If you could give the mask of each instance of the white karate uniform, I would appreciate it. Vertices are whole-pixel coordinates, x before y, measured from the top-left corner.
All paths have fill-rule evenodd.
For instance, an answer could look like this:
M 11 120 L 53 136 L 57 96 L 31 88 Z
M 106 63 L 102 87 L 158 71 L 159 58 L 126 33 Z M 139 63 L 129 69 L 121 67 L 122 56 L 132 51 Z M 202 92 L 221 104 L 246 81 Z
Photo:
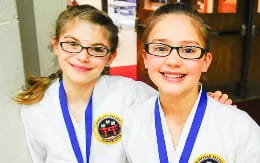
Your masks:
M 210 161 L 210 158 L 219 158 L 218 163 L 226 162 L 227 163 L 260 163 L 260 127 L 249 117 L 247 113 L 232 106 L 221 104 L 210 97 L 208 97 L 206 111 L 189 160 L 190 163 L 216 163 Z M 131 163 L 159 163 L 159 157 L 157 143 L 155 124 L 154 109 L 155 102 L 157 97 L 152 97 L 144 103 L 137 106 L 127 111 L 123 128 L 124 135 L 123 140 L 128 161 Z M 200 97 L 198 97 L 186 122 L 184 127 L 177 147 L 174 148 L 171 135 L 166 122 L 161 106 L 159 106 L 160 110 L 161 120 L 169 163 L 178 163 L 182 153 L 194 116 Z
M 43 99 L 38 103 L 28 106 L 22 106 L 22 114 L 21 114 L 24 126 L 29 149 L 32 159 L 34 163 L 76 163 L 77 161 L 72 148 L 61 110 L 59 99 L 59 81 L 57 80 L 48 88 Z M 157 92 L 147 85 L 141 82 L 137 82 L 128 78 L 108 76 L 102 76 L 97 82 L 94 88 L 93 95 L 93 126 L 105 114 L 110 114 L 122 120 L 123 122 L 123 114 L 125 110 L 130 108 L 130 106 L 141 101 L 144 101 Z M 95 126 L 93 130 L 90 155 L 90 163 L 102 163 L 106 162 L 113 163 L 122 163 L 126 162 L 126 159 L 121 138 L 119 136 L 116 143 L 105 143 L 99 140 L 97 136 L 94 134 Z M 71 118 L 77 135 L 84 160 L 86 158 L 85 151 L 86 142 L 85 141 L 85 122 L 76 122 L 71 115 Z M 120 127 L 122 128 L 122 123 Z

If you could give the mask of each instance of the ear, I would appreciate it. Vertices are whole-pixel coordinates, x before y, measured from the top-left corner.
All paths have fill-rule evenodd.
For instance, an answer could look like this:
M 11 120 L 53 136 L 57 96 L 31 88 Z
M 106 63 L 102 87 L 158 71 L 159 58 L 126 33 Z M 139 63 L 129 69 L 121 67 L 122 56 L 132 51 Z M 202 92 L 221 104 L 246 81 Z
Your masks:
M 145 50 L 143 49 L 141 53 L 143 58 L 145 68 L 147 69 L 147 54 Z
M 207 72 L 208 69 L 212 61 L 212 54 L 209 52 L 205 55 L 204 60 L 204 66 L 202 68 L 202 72 Z
M 109 55 L 109 60 L 108 58 L 107 62 L 105 66 L 110 66 L 110 65 L 113 61 L 117 55 L 117 51 L 115 51 Z
M 58 46 L 58 41 L 56 37 L 54 35 L 51 39 L 51 46 L 52 50 L 57 57 L 59 55 Z

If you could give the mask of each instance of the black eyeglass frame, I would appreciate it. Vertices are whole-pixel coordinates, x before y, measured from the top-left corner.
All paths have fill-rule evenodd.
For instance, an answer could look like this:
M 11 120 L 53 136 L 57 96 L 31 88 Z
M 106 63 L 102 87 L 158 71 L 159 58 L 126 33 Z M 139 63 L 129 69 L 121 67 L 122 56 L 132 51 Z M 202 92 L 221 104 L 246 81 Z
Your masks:
M 76 44 L 79 45 L 81 48 L 81 50 L 77 52 L 71 52 L 64 49 L 63 44 L 66 43 L 73 43 L 71 42 L 61 42 L 59 43 L 61 48 L 62 48 L 63 51 L 70 53 L 80 53 L 84 50 L 82 49 L 86 49 L 88 54 L 89 55 L 95 57 L 103 57 L 107 56 L 110 52 L 110 50 L 108 48 L 104 47 L 101 48 L 108 50 L 107 51 L 105 54 L 105 55 L 100 56 L 94 55 L 90 53 L 89 52 L 89 48 L 96 48 L 94 47 L 89 46 L 91 47 L 85 47 L 80 44 Z
M 176 49 L 177 53 L 179 56 L 180 57 L 184 59 L 199 59 L 203 57 L 208 51 L 209 50 L 196 46 L 185 46 L 177 47 L 171 46 L 167 44 L 161 43 L 157 43 L 152 42 L 148 43 L 145 43 L 144 46 L 145 51 L 149 54 L 155 56 L 162 57 L 166 57 L 170 55 L 173 49 Z M 186 58 L 181 56 L 179 52 L 180 47 L 181 48 L 185 48 L 183 47 L 193 47 L 201 49 L 201 53 L 199 57 L 195 58 Z M 153 54 L 149 52 L 149 45 L 152 44 L 164 45 L 170 48 L 171 48 L 171 49 L 167 55 L 163 55 L 165 56 Z

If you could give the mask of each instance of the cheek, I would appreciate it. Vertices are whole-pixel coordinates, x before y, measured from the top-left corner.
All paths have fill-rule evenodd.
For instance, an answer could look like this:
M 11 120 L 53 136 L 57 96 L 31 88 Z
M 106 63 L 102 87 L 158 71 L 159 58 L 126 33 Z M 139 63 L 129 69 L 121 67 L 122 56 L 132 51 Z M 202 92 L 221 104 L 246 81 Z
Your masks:
M 190 74 L 194 74 L 192 75 L 196 76 L 196 78 L 200 78 L 203 67 L 203 62 L 201 61 L 192 61 L 187 63 L 186 62 L 185 66 L 188 70 Z
M 158 58 L 160 57 L 148 56 L 147 57 L 146 62 L 146 66 L 148 70 L 148 72 L 159 71 L 159 70 L 164 63 L 164 58 L 162 57 Z
M 98 67 L 103 68 L 105 66 L 106 66 L 107 61 L 108 63 L 109 58 L 107 57 L 94 57 L 90 58 L 90 61 L 95 65 Z
M 60 65 L 60 68 L 64 70 L 68 68 L 67 67 L 69 63 L 73 63 L 73 60 L 75 60 L 74 57 L 75 59 L 75 55 L 61 53 L 57 56 L 59 67 Z
M 60 63 L 67 62 L 74 59 L 72 58 L 75 58 L 75 55 L 67 54 L 59 54 L 58 57 L 58 59 Z
M 55 52 L 55 53 L 59 59 L 60 60 L 68 60 L 68 59 L 73 57 L 77 55 L 76 54 L 70 53 L 68 53 L 62 50 L 61 47 L 57 47 L 56 45 Z

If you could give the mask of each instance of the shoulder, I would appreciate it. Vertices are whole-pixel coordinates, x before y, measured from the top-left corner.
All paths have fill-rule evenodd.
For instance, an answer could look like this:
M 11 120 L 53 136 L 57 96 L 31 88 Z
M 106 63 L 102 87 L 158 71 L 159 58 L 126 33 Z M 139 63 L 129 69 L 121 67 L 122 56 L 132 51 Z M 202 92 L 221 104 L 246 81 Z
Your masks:
M 134 94 L 134 96 L 140 96 L 142 99 L 143 95 L 146 99 L 147 95 L 149 97 L 157 93 L 157 91 L 150 86 L 145 83 L 140 81 L 136 81 L 132 79 L 124 77 L 119 76 L 115 76 L 103 75 L 98 82 L 95 88 L 100 87 L 108 91 L 108 92 L 113 91 L 114 95 L 117 92 L 125 95 L 128 94 Z
M 125 116 L 125 123 L 128 127 L 128 125 L 134 126 L 137 125 L 133 123 L 136 123 L 140 125 L 140 123 L 144 123 L 143 124 L 151 120 L 155 117 L 153 116 L 154 112 L 154 108 L 155 102 L 157 98 L 157 96 L 151 96 L 151 97 L 144 101 L 134 105 L 126 111 Z
M 240 162 L 246 162 L 247 159 L 253 162 L 259 162 L 254 160 L 259 160 L 260 148 L 260 128 L 256 122 L 244 111 L 240 109 L 230 105 L 221 104 L 209 97 L 208 103 L 210 116 L 208 113 L 207 123 L 214 124 L 213 126 L 218 132 L 223 134 L 223 139 L 228 139 L 227 143 L 231 143 L 236 150 L 237 154 L 237 160 L 240 160 Z
M 123 142 L 126 148 L 128 151 L 130 146 L 135 146 L 132 144 L 136 143 L 137 139 L 135 138 L 140 138 L 141 136 L 141 139 L 138 139 L 139 143 L 142 140 L 142 143 L 145 143 L 144 139 L 149 135 L 150 140 L 153 136 L 154 113 L 154 105 L 157 97 L 152 97 L 141 103 L 133 106 L 127 110 L 124 116 L 123 129 L 122 128 L 123 138 Z
M 139 88 L 143 87 L 148 89 L 152 89 L 151 87 L 143 82 L 139 81 L 136 81 L 130 78 L 119 76 L 113 76 L 107 75 L 103 75 L 100 80 L 101 81 L 106 83 L 108 87 L 109 86 L 116 86 L 133 87 L 141 87 Z
M 22 105 L 21 110 L 21 114 L 23 121 L 32 119 L 37 120 L 41 114 L 48 113 L 49 111 L 49 110 L 53 109 L 53 105 L 57 105 L 58 102 L 59 104 L 58 95 L 59 85 L 59 81 L 57 80 L 53 82 L 46 91 L 42 100 L 34 104 L 30 105 Z
M 59 129 L 61 128 L 56 126 L 61 126 L 62 118 L 63 117 L 59 116 L 61 113 L 59 99 L 59 82 L 58 80 L 54 82 L 53 82 L 46 91 L 44 96 L 42 100 L 41 101 L 37 103 L 32 105 L 22 106 L 21 112 L 21 116 L 22 122 L 25 132 L 29 140 L 31 136 L 35 139 L 41 140 L 42 141 L 46 141 L 43 139 L 46 139 L 46 135 L 55 128 L 55 130 Z
M 53 101 L 55 98 L 55 101 L 57 96 L 58 98 L 59 84 L 59 80 L 55 80 L 54 82 L 50 84 L 50 85 L 46 90 L 42 99 L 40 99 L 42 100 L 34 104 L 25 106 L 22 108 L 38 108 L 38 107 L 48 103 L 51 101 Z
M 244 135 L 252 131 L 260 136 L 260 128 L 254 120 L 244 111 L 236 107 L 235 106 L 222 104 L 216 101 L 210 97 L 208 97 L 208 111 L 206 111 L 210 114 L 206 115 L 213 121 L 214 121 L 219 124 L 222 128 L 237 134 L 244 134 Z
M 145 101 L 144 101 L 141 103 L 135 105 L 131 108 L 131 112 L 138 114 L 140 113 L 153 112 L 155 103 L 158 97 L 159 96 L 153 96 L 149 98 Z
M 208 105 L 210 110 L 216 115 L 220 116 L 224 119 L 231 121 L 239 121 L 243 120 L 247 121 L 251 121 L 252 119 L 246 112 L 232 105 L 228 105 L 220 103 L 212 98 L 210 97 L 208 97 Z

